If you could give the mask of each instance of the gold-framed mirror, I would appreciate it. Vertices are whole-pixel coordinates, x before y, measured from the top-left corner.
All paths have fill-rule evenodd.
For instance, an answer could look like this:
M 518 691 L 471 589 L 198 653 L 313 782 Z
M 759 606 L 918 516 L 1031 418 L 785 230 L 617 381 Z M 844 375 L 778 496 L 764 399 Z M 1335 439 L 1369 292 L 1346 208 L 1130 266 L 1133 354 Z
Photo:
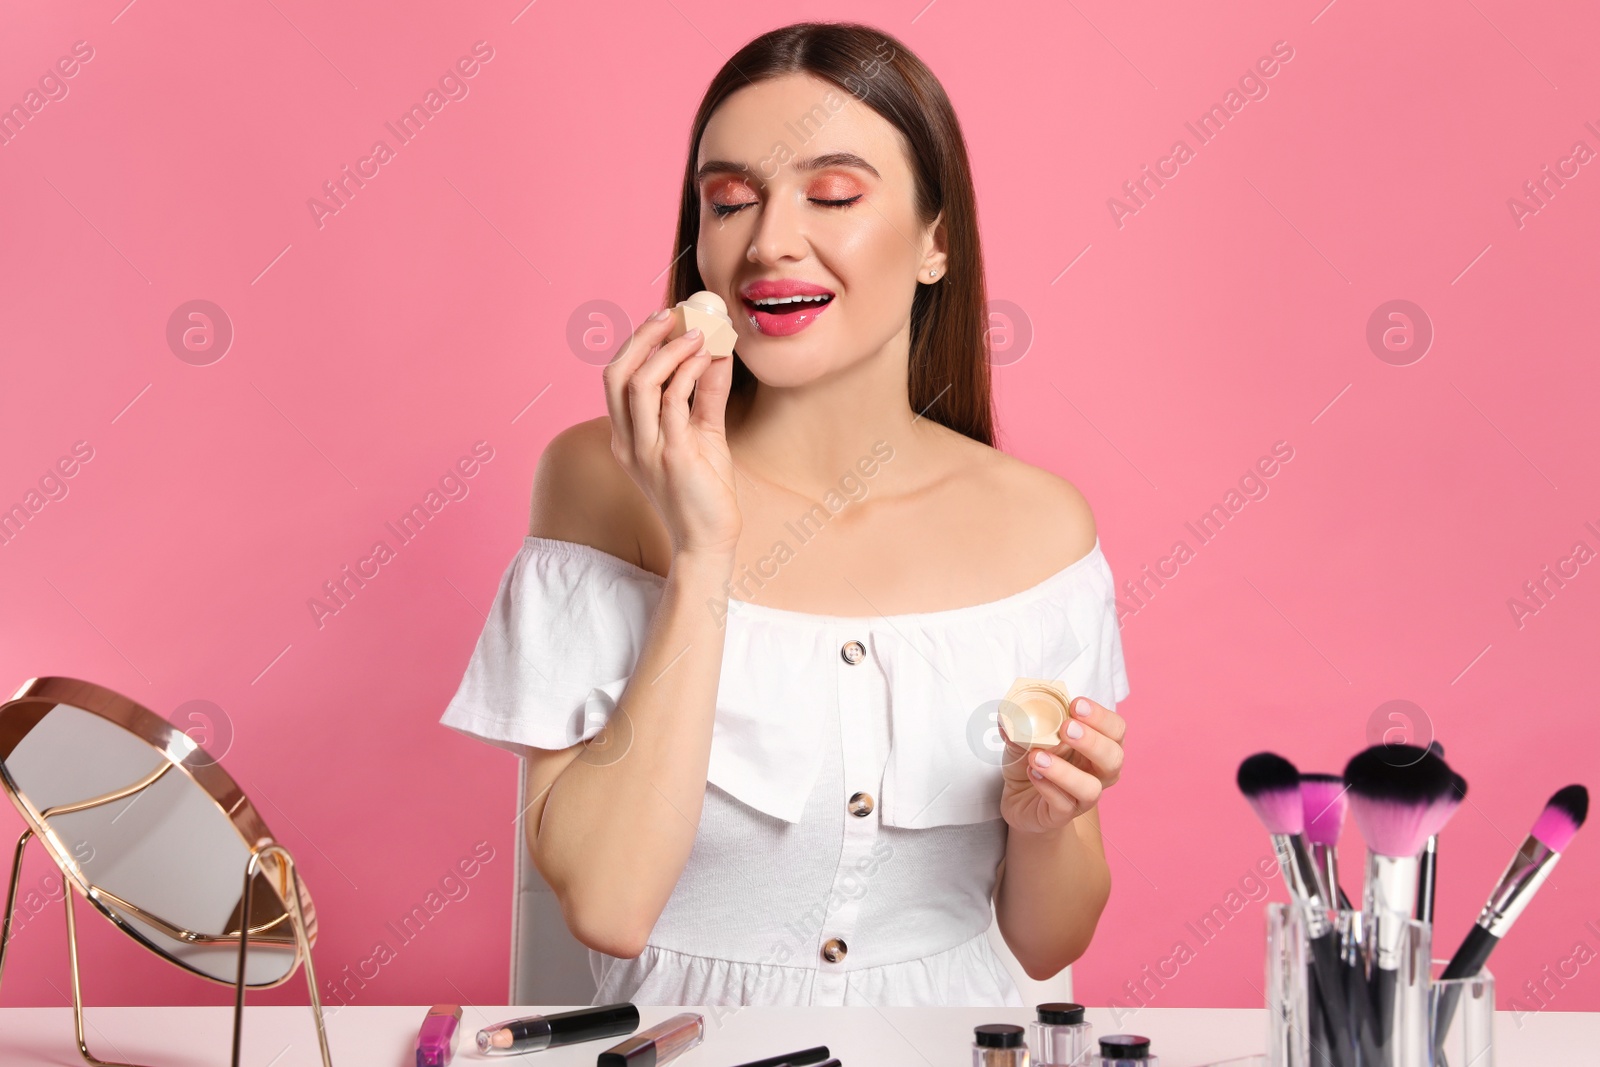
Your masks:
M 0 931 L 0 976 L 2 980 L 27 842 L 36 838 L 62 873 L 76 1033 L 80 1054 L 95 1067 L 142 1067 L 95 1059 L 85 1042 L 74 903 L 78 895 L 148 951 L 198 977 L 236 987 L 232 1063 L 238 1067 L 245 989 L 279 986 L 304 967 L 324 1067 L 332 1067 L 311 954 L 317 931 L 314 906 L 289 852 L 275 840 L 241 788 L 201 746 L 166 719 L 113 690 L 71 677 L 41 677 L 28 680 L 0 709 L 0 784 L 27 825 L 17 843 Z

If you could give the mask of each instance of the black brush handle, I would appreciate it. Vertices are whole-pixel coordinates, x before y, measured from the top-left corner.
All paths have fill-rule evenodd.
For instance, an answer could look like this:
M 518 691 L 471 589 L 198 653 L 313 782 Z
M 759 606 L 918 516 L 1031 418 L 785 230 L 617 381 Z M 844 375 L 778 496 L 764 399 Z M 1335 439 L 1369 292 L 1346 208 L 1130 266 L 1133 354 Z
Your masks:
M 1441 975 L 1439 980 L 1451 980 L 1475 976 L 1482 970 L 1499 939 L 1482 926 L 1475 924 L 1454 955 Z
M 1376 1042 L 1385 1055 L 1392 1055 L 1391 1044 L 1392 1030 L 1396 1016 L 1399 985 L 1398 969 L 1375 967 L 1372 976 L 1373 1010 L 1373 1028 Z
M 1310 1067 L 1357 1067 L 1347 1028 L 1347 1019 L 1330 1009 L 1330 991 L 1326 981 L 1319 977 L 1316 968 L 1312 966 L 1310 973 L 1308 1016 Z M 1343 977 L 1341 973 L 1336 986 L 1336 997 L 1343 998 Z
M 800 1067 L 829 1060 L 830 1052 L 827 1046 L 817 1046 L 809 1049 L 774 1056 L 740 1064 L 736 1067 Z
M 1437 858 L 1436 851 L 1424 847 L 1420 855 L 1418 878 L 1414 915 L 1417 921 L 1431 925 L 1433 921 L 1437 870 Z
M 1342 969 L 1338 955 L 1336 931 L 1331 928 L 1323 936 L 1308 939 L 1311 951 L 1311 995 L 1313 1013 L 1311 1033 L 1314 1043 L 1320 1032 L 1330 1036 L 1324 1050 L 1313 1049 L 1313 1064 L 1351 1067 L 1349 1043 L 1340 1039 L 1340 1035 L 1347 1030 L 1349 1016 Z M 1315 1055 L 1319 1051 L 1324 1052 L 1322 1057 Z M 1320 1021 L 1316 1018 L 1317 1013 L 1323 1017 Z
M 1333 1062 L 1327 1032 L 1328 1017 L 1324 1005 L 1324 994 L 1316 965 L 1307 965 L 1305 976 L 1307 992 L 1306 1011 L 1311 1064 L 1329 1064 Z
M 1349 1031 L 1351 1043 L 1358 1047 L 1361 1065 L 1382 1065 L 1382 1055 L 1375 1031 L 1371 994 L 1362 962 L 1359 957 L 1343 963 L 1346 981 L 1345 987 L 1346 999 L 1350 1012 Z
M 1440 981 L 1470 978 L 1480 973 L 1500 938 L 1481 926 L 1475 924 L 1454 955 L 1440 977 Z M 1433 1023 L 1434 1044 L 1436 1059 L 1443 1060 L 1443 1042 L 1457 1008 L 1461 991 L 1460 985 L 1443 991 Z

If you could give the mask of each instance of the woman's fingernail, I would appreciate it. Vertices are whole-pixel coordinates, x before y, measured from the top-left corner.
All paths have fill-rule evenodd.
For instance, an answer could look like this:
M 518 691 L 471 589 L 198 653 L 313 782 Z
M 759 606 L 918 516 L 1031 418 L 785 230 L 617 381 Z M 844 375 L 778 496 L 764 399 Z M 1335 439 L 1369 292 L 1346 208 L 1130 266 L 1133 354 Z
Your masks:
M 650 316 L 650 321 L 658 322 L 663 320 L 670 315 L 671 309 L 664 308 L 659 310 Z
M 1067 736 L 1072 739 L 1078 739 L 1084 736 L 1084 727 L 1079 723 L 1074 721 L 1068 723 L 1066 730 Z
M 1049 766 L 1051 761 L 1049 754 L 1041 751 L 1035 753 L 1034 761 L 1037 767 L 1042 768 Z
M 693 338 L 701 336 L 702 331 L 698 327 L 692 328 L 686 331 L 682 336 L 688 338 Z
M 1086 718 L 1090 716 L 1092 712 L 1092 708 L 1091 704 L 1087 698 L 1080 698 L 1074 704 L 1074 714 L 1082 718 Z

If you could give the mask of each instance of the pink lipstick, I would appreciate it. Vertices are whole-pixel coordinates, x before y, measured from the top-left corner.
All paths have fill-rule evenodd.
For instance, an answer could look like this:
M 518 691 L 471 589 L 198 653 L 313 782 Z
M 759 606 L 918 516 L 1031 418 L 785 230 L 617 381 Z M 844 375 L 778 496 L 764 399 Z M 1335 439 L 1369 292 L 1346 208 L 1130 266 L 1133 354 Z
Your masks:
M 740 290 L 741 302 L 752 325 L 764 336 L 791 336 L 800 332 L 816 321 L 831 304 L 835 294 L 824 287 L 795 279 L 764 279 L 750 282 Z

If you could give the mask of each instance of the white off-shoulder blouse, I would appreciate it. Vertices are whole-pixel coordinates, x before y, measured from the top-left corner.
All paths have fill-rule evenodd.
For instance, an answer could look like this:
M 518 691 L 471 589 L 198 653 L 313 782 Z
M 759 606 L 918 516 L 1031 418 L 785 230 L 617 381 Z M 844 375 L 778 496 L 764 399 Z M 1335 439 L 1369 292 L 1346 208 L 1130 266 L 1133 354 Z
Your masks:
M 1097 540 L 1088 554 L 1029 589 L 992 602 L 935 612 L 859 617 L 815 615 L 730 599 L 703 809 L 691 855 L 640 956 L 621 959 L 590 949 L 596 1003 L 818 1005 L 1023 1005 L 1018 989 L 988 939 L 997 866 L 1004 855 L 1008 827 L 1000 815 L 1002 748 L 994 713 L 1013 680 L 1021 676 L 1061 680 L 1069 691 L 1113 708 L 1128 692 L 1111 570 Z M 634 668 L 666 579 L 617 557 L 578 543 L 528 536 L 503 574 L 492 609 L 442 724 L 504 748 L 560 749 L 593 737 L 610 719 Z

